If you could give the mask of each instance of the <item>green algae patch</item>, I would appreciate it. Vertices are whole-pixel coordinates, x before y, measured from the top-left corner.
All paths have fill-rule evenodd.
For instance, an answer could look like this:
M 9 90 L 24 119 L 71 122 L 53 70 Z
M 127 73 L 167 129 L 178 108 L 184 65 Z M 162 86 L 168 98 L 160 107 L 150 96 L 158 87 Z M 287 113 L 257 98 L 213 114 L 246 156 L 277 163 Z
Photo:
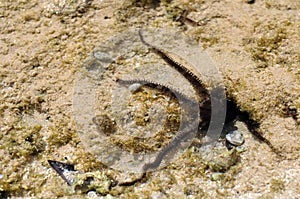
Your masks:
M 284 41 L 287 37 L 287 32 L 286 28 L 291 24 L 287 21 L 280 24 L 269 23 L 269 24 L 265 26 L 264 32 L 263 35 L 258 38 L 255 43 L 254 47 L 250 49 L 250 51 L 252 55 L 253 60 L 257 62 L 259 68 L 264 68 L 269 66 L 273 66 L 276 64 L 280 64 L 284 63 L 284 59 L 285 58 L 280 55 L 280 46 L 281 48 L 283 44 L 284 46 Z
M 270 191 L 273 192 L 280 192 L 285 190 L 285 183 L 282 179 L 278 179 L 272 178 L 270 183 L 271 183 L 270 187 Z
M 188 184 L 184 187 L 183 191 L 185 195 L 190 196 L 188 195 L 197 196 L 196 198 L 207 198 L 208 196 L 207 192 L 206 194 L 205 191 L 197 184 Z
M 203 157 L 204 161 L 209 167 L 211 171 L 216 172 L 224 172 L 228 170 L 229 170 L 229 168 L 237 163 L 240 157 L 239 154 L 235 148 L 232 148 L 234 149 L 228 151 L 226 147 L 221 147 L 223 148 L 215 148 L 210 151 Z
M 35 158 L 45 150 L 45 142 L 43 141 L 43 137 L 41 133 L 42 125 L 37 125 L 29 126 L 22 122 L 17 122 L 16 124 L 12 125 L 10 129 L 6 131 L 6 134 L 1 134 L 0 151 L 1 156 L 0 165 L 0 172 L 3 176 L 0 182 L 0 191 L 5 191 L 9 193 L 14 192 L 22 193 L 23 192 L 34 189 L 44 183 L 43 173 L 37 172 L 37 170 L 32 162 L 36 159 Z M 28 164 L 30 162 L 33 164 Z
M 142 127 L 146 127 L 150 129 L 155 129 L 156 122 L 151 120 L 150 110 L 154 107 L 159 107 L 163 104 L 166 114 L 165 120 L 160 131 L 155 132 L 153 136 L 145 137 L 142 135 L 138 136 L 134 135 L 130 136 L 126 134 L 126 132 L 120 130 L 116 123 L 114 118 L 107 114 L 98 115 L 92 119 L 95 124 L 96 124 L 98 131 L 102 132 L 106 135 L 111 136 L 111 143 L 119 147 L 123 150 L 135 152 L 136 153 L 157 151 L 168 143 L 174 137 L 174 133 L 178 130 L 180 123 L 180 114 L 181 110 L 178 101 L 170 94 L 165 94 L 160 90 L 148 86 L 144 86 L 141 91 L 133 94 L 128 103 L 128 109 L 132 109 L 135 111 L 129 112 L 132 118 L 136 125 Z
M 27 157 L 30 155 L 36 155 L 44 150 L 45 146 L 45 144 L 42 138 L 42 136 L 40 132 L 42 128 L 42 126 L 41 125 L 33 126 L 24 126 L 26 125 L 21 123 L 20 125 L 15 126 L 9 131 L 7 135 L 3 136 L 3 138 L 5 141 L 3 145 L 1 145 L 1 149 L 3 147 L 7 149 L 12 156 L 13 157 Z
M 76 133 L 74 129 L 69 124 L 70 121 L 61 121 L 59 122 L 55 122 L 57 123 L 53 126 L 49 126 L 50 135 L 49 136 L 47 142 L 52 146 L 60 146 L 68 144 L 72 140 L 76 142 Z M 70 128 L 65 128 L 68 127 Z

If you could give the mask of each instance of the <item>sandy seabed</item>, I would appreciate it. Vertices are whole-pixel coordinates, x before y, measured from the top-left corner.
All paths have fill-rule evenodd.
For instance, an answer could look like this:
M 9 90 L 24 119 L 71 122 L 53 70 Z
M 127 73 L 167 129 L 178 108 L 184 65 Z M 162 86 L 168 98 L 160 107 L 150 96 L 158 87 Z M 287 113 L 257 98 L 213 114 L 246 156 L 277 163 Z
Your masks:
M 0 0 L 0 80 L 1 84 L 0 93 L 0 198 L 31 197 L 35 198 L 84 197 L 149 198 L 300 198 L 300 133 L 299 129 L 300 95 L 300 0 L 282 0 L 194 1 L 190 0 L 152 1 L 105 1 L 37 0 L 10 1 Z M 220 179 L 213 181 L 210 176 L 213 172 L 209 170 L 197 152 L 191 149 L 176 161 L 164 169 L 149 173 L 143 180 L 128 186 L 116 187 L 104 193 L 72 193 L 67 185 L 48 164 L 48 159 L 74 164 L 77 170 L 91 172 L 99 170 L 110 173 L 95 157 L 86 150 L 78 137 L 72 108 L 74 88 L 78 71 L 85 65 L 88 56 L 107 39 L 131 27 L 146 27 L 176 28 L 201 43 L 223 76 L 227 94 L 244 111 L 248 112 L 253 120 L 260 124 L 259 128 L 263 135 L 282 156 L 275 154 L 268 145 L 262 142 L 249 132 L 243 123 L 236 124 L 244 134 L 246 151 L 241 153 L 239 162 L 224 173 Z M 188 14 L 183 18 L 184 13 Z

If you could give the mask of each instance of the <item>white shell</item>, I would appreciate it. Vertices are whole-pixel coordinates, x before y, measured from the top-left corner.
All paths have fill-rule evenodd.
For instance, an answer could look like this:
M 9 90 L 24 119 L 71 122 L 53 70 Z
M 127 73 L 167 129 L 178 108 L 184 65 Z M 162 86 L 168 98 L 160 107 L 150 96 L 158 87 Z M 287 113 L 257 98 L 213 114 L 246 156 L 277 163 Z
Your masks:
M 237 146 L 239 146 L 243 144 L 245 140 L 242 133 L 237 130 L 233 130 L 235 131 L 232 131 L 226 135 L 226 140 L 231 144 Z

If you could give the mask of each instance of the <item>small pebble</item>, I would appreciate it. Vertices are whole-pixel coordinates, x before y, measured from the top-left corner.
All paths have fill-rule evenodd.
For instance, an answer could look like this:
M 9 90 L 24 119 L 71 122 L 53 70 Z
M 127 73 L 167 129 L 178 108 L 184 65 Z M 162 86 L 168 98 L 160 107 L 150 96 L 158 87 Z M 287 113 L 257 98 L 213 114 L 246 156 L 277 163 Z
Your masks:
M 3 177 L 3 174 L 0 174 L 0 181 Z
M 241 133 L 237 130 L 235 130 L 231 132 L 226 135 L 226 141 L 235 146 L 241 146 L 244 142 L 245 140 L 242 133 Z

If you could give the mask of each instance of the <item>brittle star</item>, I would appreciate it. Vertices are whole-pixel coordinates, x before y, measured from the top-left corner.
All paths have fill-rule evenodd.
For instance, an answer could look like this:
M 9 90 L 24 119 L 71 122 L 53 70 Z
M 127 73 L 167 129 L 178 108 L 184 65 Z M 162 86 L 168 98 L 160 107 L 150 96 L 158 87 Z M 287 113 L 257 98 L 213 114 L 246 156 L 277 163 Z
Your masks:
M 192 138 L 199 129 L 199 124 L 204 124 L 205 122 L 210 120 L 210 96 L 209 92 L 203 82 L 202 82 L 200 74 L 187 62 L 176 54 L 169 52 L 157 47 L 152 45 L 145 41 L 143 36 L 141 30 L 139 30 L 139 36 L 142 43 L 148 47 L 162 58 L 166 62 L 173 67 L 189 81 L 197 93 L 199 97 L 195 103 L 199 104 L 200 111 L 201 113 L 205 112 L 205 114 L 201 114 L 201 118 L 184 127 L 168 145 L 158 153 L 153 162 L 145 164 L 143 167 L 143 172 L 147 172 L 148 170 L 157 168 L 161 163 L 164 157 L 170 153 L 177 146 L 182 142 Z M 126 80 L 118 79 L 119 82 L 135 83 L 134 82 L 155 84 L 161 86 L 165 87 L 169 90 L 175 90 L 169 85 L 162 85 L 154 81 L 148 81 L 142 78 Z M 190 99 L 192 104 L 194 99 Z
M 144 38 L 140 29 L 139 31 L 139 36 L 142 43 L 148 47 L 155 53 L 161 57 L 166 63 L 173 67 L 187 79 L 191 84 L 196 91 L 199 96 L 201 96 L 201 101 L 197 102 L 199 103 L 200 112 L 206 114 L 201 114 L 200 121 L 195 121 L 191 124 L 187 126 L 164 148 L 157 154 L 154 161 L 145 164 L 142 169 L 143 173 L 145 173 L 151 169 L 154 169 L 159 167 L 165 156 L 169 154 L 177 145 L 186 140 L 191 138 L 191 135 L 194 135 L 194 132 L 199 130 L 198 127 L 199 125 L 203 127 L 208 124 L 210 120 L 211 102 L 210 93 L 206 86 L 201 79 L 201 75 L 195 70 L 196 69 L 179 56 L 173 53 L 155 46 L 147 42 Z M 260 140 L 267 144 L 270 148 L 278 154 L 278 152 L 267 139 L 262 136 L 262 134 L 253 129 L 248 126 L 253 124 L 253 120 L 249 119 L 247 125 L 251 132 L 253 134 Z M 132 83 L 137 82 L 154 84 L 165 87 L 170 90 L 174 90 L 171 86 L 167 85 L 162 85 L 154 81 L 148 81 L 142 78 L 126 80 L 118 79 L 119 82 L 125 82 Z M 194 123 L 198 122 L 198 124 Z

